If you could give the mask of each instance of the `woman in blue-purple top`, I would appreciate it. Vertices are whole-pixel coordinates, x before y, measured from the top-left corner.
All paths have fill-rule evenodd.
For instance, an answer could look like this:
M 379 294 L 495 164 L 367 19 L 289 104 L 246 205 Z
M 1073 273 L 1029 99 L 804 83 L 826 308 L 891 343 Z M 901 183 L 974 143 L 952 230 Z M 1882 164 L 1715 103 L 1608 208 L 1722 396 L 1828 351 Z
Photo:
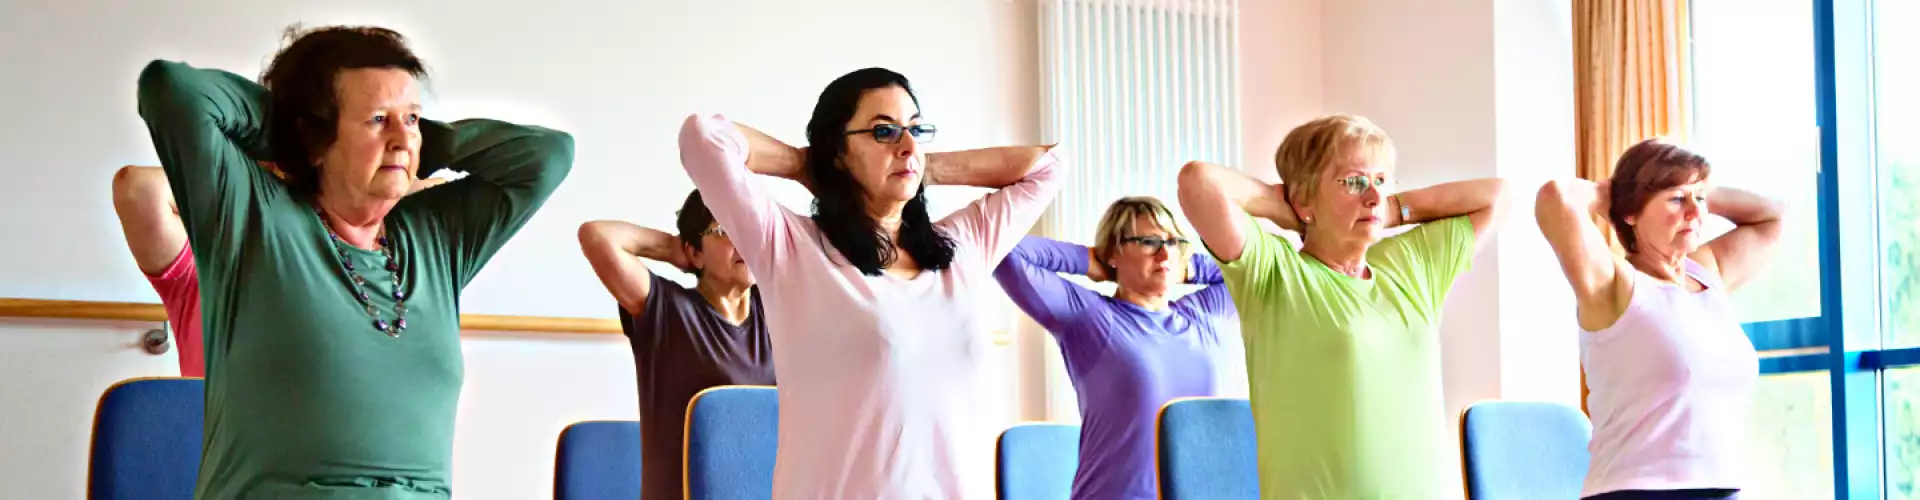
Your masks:
M 1078 394 L 1082 419 L 1080 461 L 1073 487 L 1074 499 L 1156 499 L 1154 460 L 1155 419 L 1161 406 L 1176 398 L 1210 396 L 1245 397 L 1246 375 L 1239 320 L 1218 267 L 1208 257 L 1189 253 L 1190 244 L 1163 203 L 1152 197 L 1127 197 L 1113 203 L 1103 216 L 1093 248 L 1036 237 L 1026 237 L 998 267 L 994 276 L 1017 305 L 1053 334 L 1061 348 L 1068 372 Z M 1068 281 L 1060 273 L 1083 275 L 1095 281 L 1115 281 L 1119 286 L 1111 298 Z M 1184 283 L 1203 287 L 1173 301 L 1175 285 Z

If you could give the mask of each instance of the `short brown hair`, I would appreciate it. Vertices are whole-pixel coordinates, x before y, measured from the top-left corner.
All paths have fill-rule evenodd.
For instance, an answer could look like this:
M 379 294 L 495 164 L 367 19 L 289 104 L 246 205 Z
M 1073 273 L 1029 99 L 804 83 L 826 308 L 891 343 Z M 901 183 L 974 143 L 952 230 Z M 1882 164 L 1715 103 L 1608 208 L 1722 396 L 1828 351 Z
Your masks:
M 1295 128 L 1289 132 L 1275 153 L 1276 167 L 1284 185 L 1286 195 L 1293 201 L 1309 200 L 1316 195 L 1321 183 L 1319 178 L 1326 170 L 1355 151 L 1362 151 L 1373 159 L 1392 163 L 1395 155 L 1394 146 L 1385 132 L 1364 117 L 1352 115 L 1329 115 L 1308 122 Z
M 1707 159 L 1682 147 L 1658 138 L 1645 140 L 1630 147 L 1621 154 L 1609 182 L 1609 197 L 1608 217 L 1624 250 L 1630 253 L 1637 252 L 1637 238 L 1626 218 L 1638 214 L 1649 200 L 1660 192 L 1679 186 L 1708 179 L 1711 168 Z
M 287 45 L 273 59 L 260 78 L 272 98 L 267 114 L 271 159 L 286 174 L 285 179 L 296 194 L 315 195 L 319 189 L 319 171 L 312 159 L 331 147 L 335 140 L 339 109 L 338 75 L 344 70 L 379 68 L 404 70 L 417 79 L 425 79 L 428 71 L 420 59 L 410 50 L 402 34 L 385 28 L 358 26 L 330 26 L 307 30 L 295 25 L 286 30 Z

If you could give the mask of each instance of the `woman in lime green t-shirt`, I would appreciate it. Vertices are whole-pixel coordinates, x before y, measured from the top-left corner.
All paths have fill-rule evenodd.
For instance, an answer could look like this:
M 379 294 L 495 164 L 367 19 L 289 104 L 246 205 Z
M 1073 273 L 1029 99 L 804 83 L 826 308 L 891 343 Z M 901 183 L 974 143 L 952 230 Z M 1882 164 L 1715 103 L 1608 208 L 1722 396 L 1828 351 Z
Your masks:
M 1461 496 L 1461 474 L 1442 395 L 1440 353 L 1436 332 L 1446 293 L 1496 226 L 1504 209 L 1505 187 L 1499 179 L 1466 180 L 1403 192 L 1394 191 L 1394 148 L 1385 133 L 1361 117 L 1338 115 L 1316 119 L 1289 132 L 1275 158 L 1283 185 L 1270 185 L 1227 167 L 1195 162 L 1184 167 L 1179 180 L 1179 202 L 1207 248 L 1218 260 L 1242 320 L 1256 429 L 1262 497 L 1290 499 L 1429 499 Z M 1298 250 L 1255 224 L 1255 218 L 1269 219 L 1283 230 L 1297 232 L 1304 244 Z M 1407 224 L 1419 226 L 1387 238 L 1388 228 Z
M 421 119 L 418 79 L 426 71 L 398 33 L 378 28 L 327 27 L 295 34 L 257 84 L 228 72 L 153 60 L 139 76 L 138 103 L 172 191 L 199 271 L 207 380 L 205 438 L 196 499 L 275 498 L 449 499 L 453 428 L 463 375 L 458 322 L 460 292 L 507 240 L 525 224 L 566 176 L 572 162 L 572 140 L 563 132 L 482 119 L 445 123 Z M 444 166 L 470 176 L 406 197 L 415 179 Z M 286 177 L 283 181 L 256 163 L 265 160 L 276 164 Z

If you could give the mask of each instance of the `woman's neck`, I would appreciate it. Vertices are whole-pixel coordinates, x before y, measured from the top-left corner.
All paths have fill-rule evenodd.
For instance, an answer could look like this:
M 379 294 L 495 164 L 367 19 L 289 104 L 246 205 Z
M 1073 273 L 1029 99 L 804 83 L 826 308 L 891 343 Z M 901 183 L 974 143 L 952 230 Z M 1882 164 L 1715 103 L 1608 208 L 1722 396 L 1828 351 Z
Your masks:
M 1656 279 L 1668 282 L 1680 283 L 1685 275 L 1684 266 L 1685 254 L 1676 252 L 1663 252 L 1656 250 L 1652 251 L 1636 252 L 1629 255 L 1628 259 L 1631 264 L 1642 272 Z
M 1340 242 L 1333 238 L 1319 236 L 1305 240 L 1302 251 L 1315 258 L 1328 268 L 1354 278 L 1366 279 L 1370 278 L 1370 271 L 1366 262 L 1367 245 L 1360 242 Z
M 737 284 L 719 284 L 713 279 L 700 279 L 696 286 L 696 291 L 718 312 L 730 323 L 737 325 L 745 322 L 751 312 L 751 303 L 750 286 Z
M 330 230 L 348 244 L 363 249 L 378 249 L 378 239 L 384 230 L 383 218 L 393 205 L 391 202 L 370 203 L 352 203 L 332 197 L 320 196 L 316 202 L 323 215 L 323 222 L 327 224 Z
M 1154 293 L 1136 292 L 1124 287 L 1119 287 L 1114 294 L 1115 299 L 1134 304 L 1150 311 L 1157 311 L 1165 309 L 1168 303 L 1165 291 Z

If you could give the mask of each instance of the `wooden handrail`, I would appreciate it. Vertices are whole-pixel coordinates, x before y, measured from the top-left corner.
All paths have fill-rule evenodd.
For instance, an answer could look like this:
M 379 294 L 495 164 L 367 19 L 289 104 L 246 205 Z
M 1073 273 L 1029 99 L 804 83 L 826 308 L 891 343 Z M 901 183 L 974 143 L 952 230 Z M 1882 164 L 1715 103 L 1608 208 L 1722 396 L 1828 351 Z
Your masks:
M 6 298 L 0 298 L 0 318 L 9 317 L 143 321 L 161 322 L 167 319 L 165 308 L 161 304 L 119 302 Z M 614 319 L 470 314 L 463 314 L 460 318 L 462 331 L 525 332 L 584 334 L 621 334 L 622 330 L 619 321 Z M 996 331 L 992 333 L 994 345 L 1007 345 L 1011 343 L 1011 336 L 1005 331 Z
M 0 298 L 0 317 L 119 320 L 161 322 L 167 319 L 165 308 L 159 304 L 145 303 L 5 298 Z M 619 322 L 613 319 L 462 314 L 460 319 L 462 331 L 492 331 L 597 334 L 618 334 L 622 332 Z

